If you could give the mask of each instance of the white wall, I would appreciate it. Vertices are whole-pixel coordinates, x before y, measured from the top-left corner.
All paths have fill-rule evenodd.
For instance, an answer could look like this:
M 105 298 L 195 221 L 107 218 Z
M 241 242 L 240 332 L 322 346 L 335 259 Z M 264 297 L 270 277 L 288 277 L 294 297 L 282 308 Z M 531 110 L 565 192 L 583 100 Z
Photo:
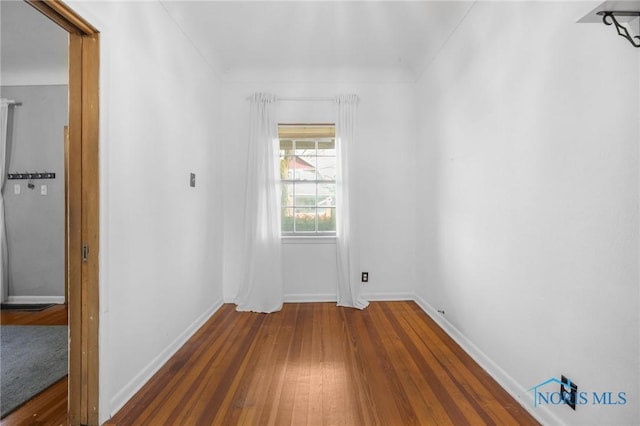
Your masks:
M 222 300 L 222 230 L 220 157 L 218 147 L 221 86 L 209 66 L 168 16 L 161 4 L 156 2 L 70 2 L 71 6 L 101 31 L 100 96 L 101 100 L 100 159 L 101 166 L 100 343 L 100 417 L 102 422 L 116 412 L 151 375 L 210 314 L 218 308 Z M 189 188 L 189 172 L 197 173 L 197 187 Z
M 594 4 L 477 3 L 417 85 L 364 74 L 325 79 L 323 72 L 289 78 L 245 75 L 222 84 L 158 3 L 92 2 L 70 1 L 71 6 L 101 30 L 101 420 L 115 412 L 223 298 L 232 300 L 237 292 L 241 251 L 248 106 L 245 98 L 254 91 L 270 91 L 282 96 L 332 96 L 342 92 L 360 95 L 360 139 L 367 152 L 357 173 L 371 183 L 358 191 L 362 228 L 361 260 L 372 281 L 362 290 L 380 297 L 417 293 L 421 302 L 446 311 L 444 319 L 491 360 L 510 380 L 508 388 L 529 404 L 527 390 L 544 379 L 566 373 L 584 390 L 628 392 L 628 405 L 605 407 L 580 406 L 575 413 L 563 407 L 552 407 L 542 417 L 572 424 L 638 423 L 639 294 L 638 289 L 638 213 L 639 65 L 637 53 L 605 26 L 572 24 Z M 284 261 L 301 266 L 286 270 L 285 292 L 290 299 L 334 297 L 334 245 L 287 244 Z M 281 122 L 333 121 L 331 104 L 281 103 Z M 198 173 L 198 188 L 187 187 L 190 171 Z M 315 266 L 309 278 L 301 272 Z
M 478 2 L 420 80 L 422 134 L 418 146 L 418 190 L 417 291 L 420 301 L 446 313 L 440 319 L 495 365 L 489 365 L 532 412 L 551 424 L 636 424 L 640 423 L 638 221 L 640 115 L 638 51 L 603 24 L 574 24 L 596 5 L 591 3 Z M 551 377 L 563 374 L 574 380 L 583 392 L 627 392 L 626 405 L 580 405 L 575 412 L 564 406 L 533 407 L 530 388 Z M 546 390 L 558 391 L 556 384 Z
M 224 296 L 226 301 L 234 301 L 241 277 L 241 267 L 245 182 L 249 103 L 245 100 L 252 92 L 271 92 L 283 97 L 329 97 L 344 93 L 355 93 L 359 95 L 359 132 L 361 155 L 357 172 L 361 186 L 356 195 L 361 215 L 358 224 L 361 230 L 361 267 L 370 273 L 370 281 L 362 287 L 362 292 L 370 297 L 410 297 L 413 291 L 414 275 L 414 225 L 415 199 L 413 151 L 415 132 L 413 84 L 376 82 L 358 83 L 371 77 L 366 75 L 338 83 L 328 80 L 322 81 L 309 74 L 307 82 L 299 75 L 286 84 L 279 81 L 289 80 L 290 76 L 279 78 L 267 70 L 255 73 L 256 78 L 243 74 L 241 81 L 230 78 L 231 82 L 225 84 L 224 113 L 225 133 L 223 137 L 225 233 L 224 244 Z M 325 243 L 297 243 L 284 245 L 285 280 L 284 287 L 285 299 L 289 301 L 336 300 L 336 283 L 335 244 Z M 291 102 L 281 101 L 277 108 L 278 121 L 282 123 L 320 123 L 335 122 L 335 105 L 331 102 Z M 260 79 L 269 74 L 269 79 Z
M 26 2 L 22 1 L 1 1 L 0 6 L 0 83 L 4 86 L 63 85 L 68 85 L 68 51 L 69 33 Z
M 9 172 L 28 170 L 58 172 L 55 180 L 35 180 L 33 190 L 27 188 L 27 180 L 8 181 L 4 190 L 9 250 L 9 276 L 8 301 L 14 303 L 65 303 L 64 244 L 64 127 L 67 123 L 68 73 L 68 33 L 24 1 L 1 1 L 0 6 L 0 80 L 2 96 L 23 103 L 19 106 L 10 108 L 8 150 Z M 48 196 L 40 196 L 40 187 L 44 183 L 48 188 Z M 14 184 L 21 185 L 21 194 L 14 194 Z
M 4 192 L 9 258 L 9 301 L 19 303 L 65 303 L 65 195 L 64 172 L 64 128 L 68 123 L 68 85 L 50 86 L 39 85 L 17 86 L 0 86 L 1 97 L 17 100 L 22 104 L 11 108 L 9 117 L 8 148 L 8 172 L 56 172 L 56 179 L 33 180 L 34 188 L 30 189 L 27 180 L 8 180 Z M 47 188 L 46 196 L 41 194 L 41 188 L 44 184 Z M 20 186 L 19 194 L 15 193 L 15 185 Z

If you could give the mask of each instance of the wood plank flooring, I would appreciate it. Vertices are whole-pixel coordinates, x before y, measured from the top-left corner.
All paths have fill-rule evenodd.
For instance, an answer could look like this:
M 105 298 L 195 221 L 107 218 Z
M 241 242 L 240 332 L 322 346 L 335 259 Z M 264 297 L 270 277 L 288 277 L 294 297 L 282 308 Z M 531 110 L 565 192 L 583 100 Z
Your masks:
M 0 426 L 47 425 L 67 425 L 67 376 L 57 382 L 11 413 L 0 421 Z M 0 311 L 0 324 L 5 325 L 68 325 L 68 311 L 66 305 L 57 305 L 41 311 Z
M 430 425 L 475 425 L 484 424 L 507 425 L 534 425 L 538 423 L 489 376 L 413 302 L 374 302 L 364 311 L 337 307 L 331 303 L 285 304 L 281 312 L 267 315 L 235 312 L 235 305 L 224 305 L 132 399 L 106 424 L 113 425 Z
M 0 421 L 0 425 L 7 426 L 42 425 L 52 426 L 67 425 L 67 376 L 57 382 L 23 405 Z
M 67 305 L 59 304 L 40 311 L 18 311 L 10 310 L 0 311 L 0 324 L 5 325 L 68 325 L 68 310 Z

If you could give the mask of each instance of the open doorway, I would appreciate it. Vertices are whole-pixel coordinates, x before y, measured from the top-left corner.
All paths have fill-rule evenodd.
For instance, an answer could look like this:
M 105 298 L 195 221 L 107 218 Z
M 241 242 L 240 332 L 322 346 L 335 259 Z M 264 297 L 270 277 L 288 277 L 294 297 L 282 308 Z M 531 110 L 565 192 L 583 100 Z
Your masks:
M 1 74 L 0 95 L 3 112 L 2 151 L 3 177 L 3 248 L 1 281 L 2 287 L 1 365 L 0 416 L 4 417 L 66 377 L 68 373 L 68 321 L 66 301 L 65 198 L 65 129 L 68 125 L 69 74 L 68 67 L 69 34 L 25 2 L 1 2 Z
M 67 422 L 71 424 L 98 424 L 98 280 L 99 230 L 98 111 L 99 34 L 95 28 L 60 1 L 27 0 L 28 3 L 68 33 L 68 129 L 64 139 L 65 152 L 64 171 L 57 176 L 65 183 L 64 241 L 66 248 L 64 267 L 69 330 Z M 43 192 L 42 184 L 34 185 L 34 190 Z

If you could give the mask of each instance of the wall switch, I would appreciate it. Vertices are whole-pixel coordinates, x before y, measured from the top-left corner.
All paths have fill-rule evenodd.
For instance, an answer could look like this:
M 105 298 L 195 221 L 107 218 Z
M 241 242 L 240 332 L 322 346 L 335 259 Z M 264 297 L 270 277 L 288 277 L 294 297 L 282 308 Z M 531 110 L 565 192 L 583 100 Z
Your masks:
M 41 195 L 46 196 L 48 193 L 48 189 L 47 185 L 41 185 L 40 192 Z
M 190 173 L 190 187 L 195 187 L 196 185 L 196 177 L 195 173 Z
M 369 278 L 368 272 L 362 272 L 362 279 L 361 277 L 362 282 L 368 282 L 368 278 Z
M 19 184 L 14 184 L 14 194 L 19 195 L 21 192 L 21 185 Z

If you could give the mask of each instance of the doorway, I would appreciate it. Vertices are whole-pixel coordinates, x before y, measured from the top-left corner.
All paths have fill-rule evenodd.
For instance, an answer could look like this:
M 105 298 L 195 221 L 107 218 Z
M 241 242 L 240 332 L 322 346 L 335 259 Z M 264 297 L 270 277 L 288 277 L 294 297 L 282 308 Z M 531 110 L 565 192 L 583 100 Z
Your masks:
M 68 34 L 24 2 L 1 2 L 0 6 L 2 22 L 2 84 L 0 88 L 3 115 L 1 160 L 3 173 L 3 233 L 2 280 L 3 294 L 1 312 L 0 418 L 4 419 L 28 401 L 66 377 L 68 373 L 68 323 L 65 292 L 65 234 L 64 129 L 68 122 Z
M 66 203 L 65 207 L 66 263 L 66 277 L 68 298 L 69 330 L 68 422 L 73 425 L 97 425 L 99 421 L 98 372 L 99 268 L 99 171 L 98 152 L 99 130 L 99 31 L 60 0 L 24 0 L 69 33 L 69 125 L 66 139 L 65 160 Z
M 64 129 L 68 122 L 68 33 L 36 11 L 25 2 L 2 2 L 2 29 L 1 94 L 7 105 L 7 122 L 3 137 L 5 154 L 4 160 L 3 192 L 6 236 L 8 250 L 3 257 L 3 303 L 9 308 L 21 304 L 65 304 L 65 230 L 64 161 Z

